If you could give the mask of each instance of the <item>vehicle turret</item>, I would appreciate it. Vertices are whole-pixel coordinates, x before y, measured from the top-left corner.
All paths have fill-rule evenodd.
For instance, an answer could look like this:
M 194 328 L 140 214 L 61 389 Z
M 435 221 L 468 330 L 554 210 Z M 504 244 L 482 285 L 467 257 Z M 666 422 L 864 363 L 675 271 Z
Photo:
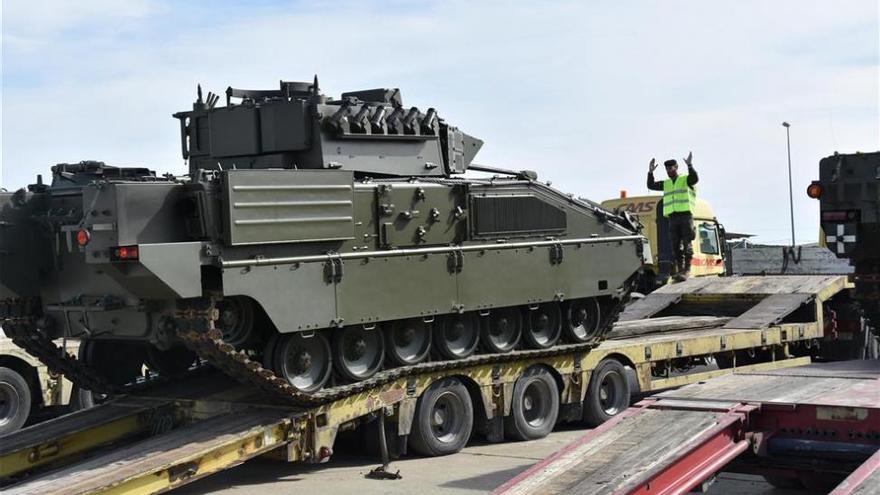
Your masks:
M 353 171 L 357 175 L 446 177 L 465 172 L 483 142 L 446 123 L 433 107 L 423 111 L 415 107 L 405 107 L 399 89 L 384 88 L 346 92 L 335 100 L 320 93 L 316 76 L 313 83 L 281 81 L 278 90 L 246 90 L 229 87 L 226 91 L 226 106 L 217 107 L 220 96 L 210 92 L 203 100 L 201 86 L 192 110 L 173 114 L 179 120 L 183 159 L 189 160 L 190 173 L 200 169 L 337 169 Z

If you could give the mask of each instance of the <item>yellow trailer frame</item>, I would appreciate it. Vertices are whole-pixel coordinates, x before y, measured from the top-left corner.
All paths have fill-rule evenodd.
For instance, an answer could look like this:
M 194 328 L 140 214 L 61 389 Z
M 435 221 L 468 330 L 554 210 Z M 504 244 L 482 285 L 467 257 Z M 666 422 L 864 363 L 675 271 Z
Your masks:
M 664 332 L 606 341 L 589 352 L 565 353 L 554 356 L 518 359 L 494 364 L 461 367 L 409 376 L 315 408 L 300 409 L 257 402 L 245 386 L 210 386 L 218 377 L 206 373 L 164 390 L 155 390 L 143 396 L 128 396 L 27 429 L 5 438 L 0 447 L 0 483 L 6 483 L 5 493 L 160 493 L 241 463 L 266 452 L 292 462 L 324 462 L 332 455 L 337 433 L 381 414 L 396 424 L 399 436 L 409 434 L 419 396 L 434 382 L 448 376 L 458 376 L 471 392 L 475 413 L 485 417 L 490 441 L 503 438 L 491 426 L 510 413 L 514 384 L 524 371 L 537 364 L 549 368 L 559 384 L 561 403 L 576 412 L 567 419 L 579 418 L 579 408 L 586 396 L 592 371 L 602 362 L 612 358 L 633 369 L 641 392 L 646 392 L 693 383 L 732 372 L 733 368 L 658 377 L 672 360 L 710 356 L 720 353 L 754 349 L 770 349 L 768 361 L 735 368 L 742 370 L 768 370 L 808 364 L 810 357 L 791 357 L 789 345 L 824 338 L 824 303 L 849 287 L 845 277 L 801 277 L 813 279 L 809 289 L 810 321 L 780 322 L 760 328 L 706 328 Z M 710 301 L 761 300 L 754 286 L 730 278 L 726 294 L 709 291 L 685 292 L 679 301 L 689 304 Z M 104 445 L 102 454 L 82 460 L 83 454 Z M 38 476 L 47 467 L 60 468 L 50 477 Z M 142 451 L 155 452 L 152 456 L 137 455 Z M 765 291 L 781 290 L 779 283 Z

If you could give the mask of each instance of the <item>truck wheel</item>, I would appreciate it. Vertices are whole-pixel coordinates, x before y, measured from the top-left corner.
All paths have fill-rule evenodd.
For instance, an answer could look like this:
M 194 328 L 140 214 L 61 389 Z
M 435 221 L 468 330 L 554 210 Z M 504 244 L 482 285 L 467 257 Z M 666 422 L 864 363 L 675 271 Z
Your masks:
M 457 378 L 444 378 L 434 383 L 424 391 L 418 400 L 409 440 L 410 447 L 416 452 L 425 456 L 436 456 L 452 454 L 461 450 L 469 440 L 474 422 L 473 407 L 469 393 L 463 384 Z
M 556 381 L 546 369 L 539 367 L 534 367 L 525 371 L 515 382 L 512 399 L 511 414 L 505 418 L 505 430 L 514 440 L 530 440 L 544 438 L 553 430 L 558 416 L 560 398 Z
M 630 402 L 630 388 L 625 369 L 621 363 L 613 359 L 606 359 L 593 371 L 585 400 L 583 406 L 583 418 L 587 424 L 594 427 L 603 423 L 627 408 Z
M 30 413 L 31 407 L 31 392 L 26 380 L 18 373 L 10 368 L 0 367 L 0 436 L 19 430 L 25 423 Z

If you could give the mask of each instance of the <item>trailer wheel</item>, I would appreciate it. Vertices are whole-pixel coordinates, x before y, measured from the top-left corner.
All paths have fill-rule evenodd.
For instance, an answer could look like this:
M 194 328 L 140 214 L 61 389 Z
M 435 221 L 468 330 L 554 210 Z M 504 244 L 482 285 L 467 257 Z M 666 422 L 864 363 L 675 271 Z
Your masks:
M 465 386 L 457 378 L 444 378 L 436 382 L 426 389 L 418 399 L 409 440 L 410 447 L 418 453 L 427 456 L 436 456 L 452 454 L 461 450 L 469 441 L 474 421 L 472 400 Z
M 630 402 L 630 388 L 625 369 L 621 363 L 613 359 L 606 359 L 593 371 L 583 406 L 583 418 L 588 425 L 595 427 L 610 419 L 627 408 Z
M 505 418 L 505 430 L 514 440 L 532 440 L 546 437 L 554 428 L 558 416 L 560 399 L 556 381 L 546 369 L 539 367 L 534 367 L 527 370 L 519 377 L 515 383 L 512 397 L 511 414 Z
M 12 369 L 0 366 L 0 436 L 16 431 L 24 425 L 30 413 L 32 401 L 30 389 L 26 380 L 18 373 Z

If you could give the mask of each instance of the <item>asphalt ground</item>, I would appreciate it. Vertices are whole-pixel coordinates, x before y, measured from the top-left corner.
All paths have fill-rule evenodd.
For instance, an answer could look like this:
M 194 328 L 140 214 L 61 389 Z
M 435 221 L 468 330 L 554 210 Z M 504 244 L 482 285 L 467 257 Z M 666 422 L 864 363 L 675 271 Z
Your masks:
M 390 471 L 399 471 L 402 478 L 397 480 L 379 480 L 367 479 L 363 476 L 379 464 L 378 458 L 361 450 L 356 440 L 337 444 L 337 451 L 329 462 L 321 465 L 289 464 L 274 460 L 258 458 L 227 471 L 196 481 L 172 493 L 192 495 L 213 493 L 230 495 L 283 494 L 341 494 L 356 493 L 360 495 L 383 494 L 476 494 L 490 491 L 583 434 L 587 430 L 571 428 L 563 428 L 540 440 L 526 442 L 488 443 L 474 443 L 455 455 L 431 458 L 410 456 L 391 462 Z M 721 473 L 709 489 L 708 494 L 753 495 L 784 495 L 804 492 L 775 489 L 759 477 L 736 474 Z

